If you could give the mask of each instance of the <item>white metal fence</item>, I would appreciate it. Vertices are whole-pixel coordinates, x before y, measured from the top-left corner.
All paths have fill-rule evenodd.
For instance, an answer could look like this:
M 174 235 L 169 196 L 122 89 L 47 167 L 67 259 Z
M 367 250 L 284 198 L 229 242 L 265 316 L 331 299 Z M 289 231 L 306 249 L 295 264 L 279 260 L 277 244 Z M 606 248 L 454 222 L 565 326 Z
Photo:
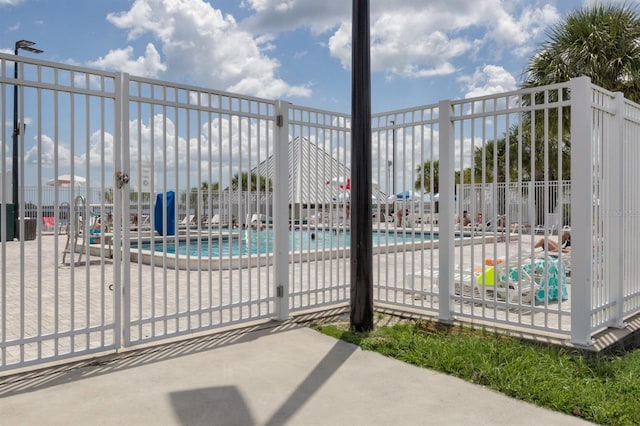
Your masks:
M 402 190 L 410 189 L 437 195 L 438 223 L 435 229 L 431 220 L 413 227 L 411 232 L 426 232 L 438 239 L 425 248 L 395 253 L 390 269 L 386 264 L 384 275 L 394 277 L 385 281 L 380 275 L 381 290 L 376 301 L 427 310 L 446 320 L 456 316 L 499 323 L 570 336 L 571 308 L 563 263 L 535 252 L 536 240 L 562 234 L 563 225 L 572 225 L 566 208 L 571 201 L 567 184 L 558 185 L 558 180 L 569 178 L 569 170 L 561 164 L 568 159 L 562 144 L 569 144 L 567 122 L 563 117 L 569 107 L 568 84 L 453 102 L 380 115 L 374 122 L 374 131 L 386 136 L 385 141 L 393 146 L 392 154 L 400 155 Z M 549 267 L 558 267 L 559 297 L 542 284 L 549 285 Z M 470 223 L 464 223 L 463 212 L 468 214 Z M 391 135 L 385 132 L 391 124 Z M 436 204 L 432 195 L 429 202 Z
M 5 209 L 0 209 L 0 334 L 0 371 L 90 354 L 242 323 L 287 318 L 290 313 L 348 303 L 350 290 L 350 204 L 351 139 L 348 115 L 222 92 L 3 54 L 0 58 L 1 173 L 2 205 L 12 204 L 9 160 L 19 155 L 19 240 L 6 238 L 14 222 Z M 372 184 L 375 304 L 415 309 L 444 319 L 469 318 L 559 335 L 587 345 L 593 333 L 607 326 L 621 326 L 624 318 L 640 310 L 640 290 L 637 275 L 639 201 L 636 188 L 638 107 L 579 78 L 569 83 L 373 115 Z M 534 247 L 539 239 L 558 240 L 566 227 L 571 230 L 573 250 L 554 259 L 548 249 Z M 19 92 L 18 114 L 22 127 L 18 154 L 9 149 L 12 128 L 8 125 L 14 86 Z M 64 174 L 79 180 L 61 187 Z M 99 219 L 110 224 L 108 231 L 95 225 Z M 17 81 L 12 74 L 15 58 L 19 69 Z
M 572 254 L 576 280 L 583 286 L 576 301 L 576 307 L 583 307 L 572 318 L 572 328 L 577 341 L 588 342 L 593 332 L 607 326 L 622 327 L 624 319 L 637 312 L 640 305 L 640 282 L 637 278 L 638 266 L 639 229 L 637 221 L 640 211 L 637 171 L 637 163 L 640 158 L 640 152 L 638 148 L 640 125 L 638 120 L 639 106 L 624 99 L 621 93 L 612 93 L 591 84 L 587 78 L 575 79 L 572 88 L 575 93 L 571 119 L 573 140 L 580 143 L 580 148 L 572 151 L 573 196 L 572 210 L 582 212 L 574 217 L 574 223 L 586 232 L 576 236 L 575 250 Z M 584 120 L 592 125 L 586 126 L 577 125 Z

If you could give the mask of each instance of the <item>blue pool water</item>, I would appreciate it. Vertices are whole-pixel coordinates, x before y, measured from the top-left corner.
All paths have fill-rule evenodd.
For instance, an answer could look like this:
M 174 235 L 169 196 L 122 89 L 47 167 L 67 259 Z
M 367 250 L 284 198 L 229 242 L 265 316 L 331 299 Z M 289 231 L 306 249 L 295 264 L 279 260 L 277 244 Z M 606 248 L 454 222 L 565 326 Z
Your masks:
M 156 242 L 153 250 L 157 252 L 164 252 L 174 254 L 207 257 L 219 257 L 271 253 L 273 249 L 273 228 L 268 228 L 258 231 L 253 229 L 228 231 L 228 230 L 213 234 L 210 241 L 208 236 L 193 237 L 189 240 L 182 238 L 177 243 L 169 237 L 165 246 L 163 242 Z M 310 250 L 319 250 L 350 247 L 350 232 L 325 229 L 298 229 L 289 231 L 289 251 Z M 431 234 L 426 232 L 400 231 L 373 231 L 373 245 L 396 244 L 401 244 L 405 242 L 418 242 L 431 240 Z M 141 244 L 140 248 L 144 250 L 151 250 L 151 242 Z M 138 246 L 135 242 L 131 245 L 132 250 L 136 250 Z M 433 238 L 437 240 L 437 234 L 433 234 Z

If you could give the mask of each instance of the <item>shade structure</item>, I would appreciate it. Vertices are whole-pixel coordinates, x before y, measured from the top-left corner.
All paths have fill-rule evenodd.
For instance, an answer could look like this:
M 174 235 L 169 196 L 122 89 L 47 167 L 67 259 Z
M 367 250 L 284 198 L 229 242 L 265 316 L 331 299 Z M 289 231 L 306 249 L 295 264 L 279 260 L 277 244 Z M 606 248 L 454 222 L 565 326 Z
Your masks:
M 86 186 L 86 178 L 76 175 L 63 174 L 57 177 L 48 181 L 47 184 L 48 186 L 61 187 L 69 187 L 73 186 L 77 187 Z
M 289 141 L 288 151 L 289 177 L 289 203 L 310 204 L 322 204 L 335 202 L 338 197 L 345 198 L 345 191 L 351 191 L 351 170 L 343 163 L 328 153 L 321 147 L 303 137 L 297 137 Z M 273 180 L 276 174 L 274 169 L 275 163 L 273 156 L 272 155 L 250 171 Z M 386 201 L 387 195 L 381 192 L 377 184 L 373 182 L 372 193 L 379 202 Z

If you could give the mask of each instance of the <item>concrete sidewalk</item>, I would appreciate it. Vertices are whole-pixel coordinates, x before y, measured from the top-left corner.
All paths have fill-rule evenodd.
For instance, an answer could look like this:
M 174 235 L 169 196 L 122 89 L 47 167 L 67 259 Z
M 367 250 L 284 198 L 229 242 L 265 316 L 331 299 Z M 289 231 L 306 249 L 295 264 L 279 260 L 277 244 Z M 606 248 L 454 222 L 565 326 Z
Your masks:
M 525 403 L 446 375 L 406 364 L 331 338 L 297 324 L 275 323 L 115 355 L 90 362 L 81 362 L 25 374 L 0 378 L 0 425 L 7 425 L 288 425 L 551 425 L 579 425 L 587 422 Z

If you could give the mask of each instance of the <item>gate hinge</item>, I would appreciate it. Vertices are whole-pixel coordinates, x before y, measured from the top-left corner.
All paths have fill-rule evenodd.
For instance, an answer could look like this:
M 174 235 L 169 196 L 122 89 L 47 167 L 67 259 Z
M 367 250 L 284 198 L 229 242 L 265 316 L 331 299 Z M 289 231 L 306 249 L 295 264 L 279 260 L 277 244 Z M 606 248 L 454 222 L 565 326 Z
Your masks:
M 281 285 L 280 285 L 276 287 L 277 293 L 277 297 L 282 298 L 284 295 L 284 287 Z
M 284 119 L 282 114 L 278 115 L 277 115 L 276 119 L 276 123 L 277 127 L 283 127 L 284 123 Z
M 119 171 L 117 172 L 116 173 L 116 185 L 118 189 L 122 189 L 121 188 L 129 183 L 129 175 L 120 171 Z

